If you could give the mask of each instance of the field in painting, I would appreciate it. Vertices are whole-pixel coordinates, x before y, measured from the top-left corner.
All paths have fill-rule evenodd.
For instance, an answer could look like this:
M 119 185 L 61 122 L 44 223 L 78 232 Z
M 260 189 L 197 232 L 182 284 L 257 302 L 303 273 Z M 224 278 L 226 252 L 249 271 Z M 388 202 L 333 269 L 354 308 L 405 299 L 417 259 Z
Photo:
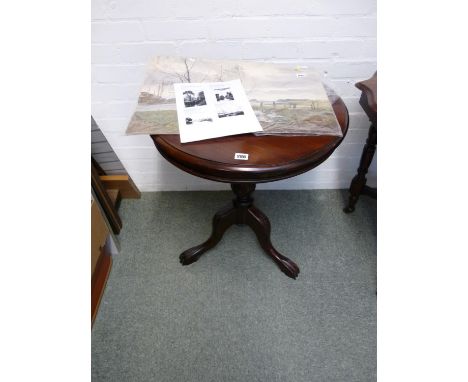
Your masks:
M 336 121 L 335 116 L 328 101 L 312 100 L 280 100 L 272 102 L 251 101 L 252 106 L 257 117 L 265 133 L 307 133 L 313 130 L 317 132 L 329 133 L 333 132 Z
M 130 134 L 179 134 L 177 115 L 176 110 L 159 110 L 155 111 L 136 111 L 131 119 L 127 133 Z

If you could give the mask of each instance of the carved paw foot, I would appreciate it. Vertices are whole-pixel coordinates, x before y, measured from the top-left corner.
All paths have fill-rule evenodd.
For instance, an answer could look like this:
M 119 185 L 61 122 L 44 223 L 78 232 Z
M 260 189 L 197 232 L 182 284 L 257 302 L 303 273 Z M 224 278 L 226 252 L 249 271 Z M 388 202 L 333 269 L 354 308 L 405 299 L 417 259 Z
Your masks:
M 179 257 L 180 263 L 183 265 L 188 265 L 193 263 L 197 261 L 203 253 L 207 250 L 203 245 L 199 245 L 199 246 L 194 247 L 187 250 L 182 253 Z
M 292 260 L 285 258 L 281 259 L 275 259 L 276 262 L 279 267 L 283 273 L 284 273 L 289 277 L 296 279 L 298 275 L 300 272 L 299 268 Z
M 342 210 L 346 213 L 352 213 L 355 209 L 354 207 L 348 206 L 346 207 Z

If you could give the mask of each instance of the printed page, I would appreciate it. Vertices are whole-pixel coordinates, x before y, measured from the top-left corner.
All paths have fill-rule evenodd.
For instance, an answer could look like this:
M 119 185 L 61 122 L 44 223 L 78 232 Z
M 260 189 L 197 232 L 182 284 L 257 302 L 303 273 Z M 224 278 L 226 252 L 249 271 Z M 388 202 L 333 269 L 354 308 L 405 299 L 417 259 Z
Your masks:
M 177 110 L 177 115 L 181 142 L 183 143 L 225 136 L 263 131 L 248 100 L 240 80 L 232 80 L 234 81 L 211 83 L 175 83 L 174 88 Z

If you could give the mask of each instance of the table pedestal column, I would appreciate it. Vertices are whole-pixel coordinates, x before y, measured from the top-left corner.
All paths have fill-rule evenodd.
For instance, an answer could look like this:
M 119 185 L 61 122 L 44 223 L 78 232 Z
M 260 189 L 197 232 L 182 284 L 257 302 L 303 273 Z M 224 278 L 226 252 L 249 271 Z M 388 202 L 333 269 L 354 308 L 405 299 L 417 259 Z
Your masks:
M 360 194 L 364 194 L 376 198 L 376 189 L 369 188 L 366 184 L 367 180 L 366 175 L 375 153 L 377 142 L 377 128 L 373 123 L 370 127 L 367 140 L 362 153 L 357 175 L 352 180 L 349 191 L 349 199 L 348 204 L 344 209 L 344 213 L 350 213 L 354 211 Z
M 270 239 L 270 223 L 266 215 L 253 205 L 253 199 L 251 195 L 257 185 L 254 183 L 232 183 L 231 187 L 236 196 L 232 204 L 228 205 L 216 213 L 213 219 L 213 227 L 211 236 L 204 243 L 184 251 L 180 256 L 180 262 L 184 265 L 190 264 L 198 260 L 200 256 L 208 250 L 214 247 L 221 239 L 225 231 L 233 224 L 242 225 L 248 225 L 255 233 L 261 246 L 264 250 L 275 262 L 284 273 L 288 276 L 295 279 L 299 273 L 299 268 L 293 261 L 282 255 L 272 246 Z

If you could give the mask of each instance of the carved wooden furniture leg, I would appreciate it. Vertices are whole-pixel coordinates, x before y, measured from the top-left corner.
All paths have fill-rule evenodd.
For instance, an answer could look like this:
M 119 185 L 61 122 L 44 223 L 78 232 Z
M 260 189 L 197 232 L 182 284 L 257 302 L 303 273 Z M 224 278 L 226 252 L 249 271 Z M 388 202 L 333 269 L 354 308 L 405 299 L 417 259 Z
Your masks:
M 261 246 L 264 250 L 275 262 L 284 273 L 295 280 L 300 271 L 298 266 L 293 261 L 279 253 L 273 246 L 270 240 L 270 234 L 271 228 L 270 223 L 266 215 L 254 206 L 249 206 L 247 213 L 246 222 L 253 230 L 256 234 Z
M 236 196 L 232 205 L 228 205 L 214 216 L 212 233 L 209 239 L 203 243 L 197 246 L 184 251 L 180 256 L 180 262 L 184 265 L 190 264 L 198 260 L 200 256 L 208 250 L 214 247 L 221 239 L 225 231 L 233 224 L 243 225 L 245 224 L 252 228 L 256 234 L 261 246 L 265 251 L 277 264 L 282 271 L 288 276 L 295 279 L 299 273 L 299 268 L 294 262 L 280 254 L 272 245 L 270 239 L 270 224 L 268 219 L 265 214 L 253 206 L 253 199 L 251 195 L 255 189 L 255 183 L 239 183 L 230 185 Z
M 236 212 L 230 203 L 214 215 L 212 233 L 208 240 L 201 244 L 185 251 L 179 256 L 180 262 L 184 265 L 190 264 L 198 260 L 200 256 L 208 250 L 214 247 L 221 239 L 224 233 L 231 225 L 235 223 Z
M 358 170 L 358 174 L 354 177 L 351 183 L 349 192 L 350 192 L 348 205 L 344 208 L 344 212 L 349 213 L 354 211 L 357 202 L 360 195 L 366 187 L 366 176 L 369 167 L 372 161 L 376 149 L 377 139 L 377 130 L 373 123 L 370 127 L 368 137 L 365 146 L 364 146 Z

